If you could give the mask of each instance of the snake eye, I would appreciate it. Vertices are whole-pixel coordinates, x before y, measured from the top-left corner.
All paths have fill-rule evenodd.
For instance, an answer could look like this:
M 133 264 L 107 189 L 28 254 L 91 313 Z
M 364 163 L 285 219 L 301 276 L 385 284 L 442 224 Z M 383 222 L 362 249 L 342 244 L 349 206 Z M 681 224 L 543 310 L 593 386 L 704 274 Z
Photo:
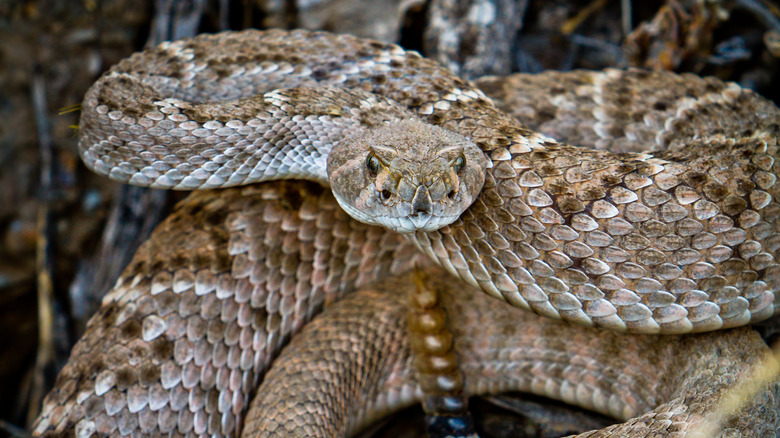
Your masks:
M 456 174 L 460 174 L 463 169 L 464 169 L 465 165 L 465 157 L 462 155 L 457 158 L 453 164 L 453 169 Z
M 377 158 L 372 154 L 368 154 L 366 161 L 366 167 L 368 171 L 371 176 L 377 176 L 381 168 L 381 164 Z

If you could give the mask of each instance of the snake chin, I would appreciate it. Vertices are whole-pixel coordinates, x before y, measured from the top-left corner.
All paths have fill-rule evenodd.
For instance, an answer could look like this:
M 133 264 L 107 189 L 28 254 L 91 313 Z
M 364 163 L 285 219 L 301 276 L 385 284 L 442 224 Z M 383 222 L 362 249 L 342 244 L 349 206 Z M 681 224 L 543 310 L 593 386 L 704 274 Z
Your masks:
M 400 233 L 436 230 L 452 223 L 473 203 L 484 184 L 487 160 L 483 152 L 468 138 L 436 126 L 412 118 L 393 121 L 367 129 L 336 144 L 328 156 L 327 172 L 330 185 L 339 204 L 350 216 L 363 223 L 381 226 Z
M 451 215 L 443 217 L 428 215 L 419 215 L 413 216 L 395 218 L 391 218 L 380 225 L 403 234 L 412 233 L 416 231 L 434 231 L 452 223 L 457 219 L 459 215 Z
M 417 231 L 434 231 L 452 223 L 459 217 L 460 213 L 456 214 L 444 214 L 438 215 L 422 213 L 404 215 L 390 215 L 384 214 L 380 215 L 376 214 L 376 209 L 357 208 L 354 202 L 341 198 L 339 195 L 334 193 L 337 201 L 344 211 L 355 219 L 366 224 L 380 226 L 404 234 L 413 233 Z

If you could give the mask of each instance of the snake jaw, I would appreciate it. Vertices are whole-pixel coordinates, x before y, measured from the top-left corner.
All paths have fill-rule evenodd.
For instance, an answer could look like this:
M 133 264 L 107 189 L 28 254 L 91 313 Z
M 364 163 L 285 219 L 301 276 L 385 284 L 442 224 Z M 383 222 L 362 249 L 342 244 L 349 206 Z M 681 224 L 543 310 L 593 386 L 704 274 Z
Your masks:
M 387 123 L 364 131 L 335 145 L 328 156 L 328 178 L 334 194 L 342 208 L 355 219 L 368 224 L 382 226 L 398 232 L 432 231 L 451 224 L 468 208 L 483 187 L 487 162 L 483 152 L 467 138 L 433 125 L 414 119 L 404 119 Z

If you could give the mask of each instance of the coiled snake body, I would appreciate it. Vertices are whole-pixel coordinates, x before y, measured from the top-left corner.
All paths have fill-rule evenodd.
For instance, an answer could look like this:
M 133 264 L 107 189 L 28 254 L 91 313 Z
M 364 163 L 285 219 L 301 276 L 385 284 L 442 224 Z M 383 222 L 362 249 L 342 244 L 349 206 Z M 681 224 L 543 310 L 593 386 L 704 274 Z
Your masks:
M 139 251 L 76 346 L 35 428 L 36 435 L 73 429 L 78 434 L 187 433 L 236 435 L 254 387 L 283 343 L 323 306 L 351 290 L 433 261 L 461 280 L 517 307 L 582 325 L 639 333 L 690 333 L 739 326 L 773 316 L 780 305 L 780 204 L 778 200 L 778 109 L 753 93 L 713 79 L 634 71 L 578 72 L 482 79 L 477 84 L 504 107 L 504 111 L 475 87 L 432 62 L 396 46 L 319 32 L 246 31 L 200 36 L 136 54 L 111 69 L 85 96 L 79 146 L 86 164 L 97 171 L 130 183 L 186 189 L 227 187 L 279 178 L 304 178 L 331 185 L 336 196 L 318 186 L 284 182 L 192 194 Z M 581 402 L 621 417 L 639 412 L 614 408 L 614 402 Z M 582 148 L 558 143 L 549 134 L 594 147 Z M 407 233 L 402 235 L 353 221 L 344 211 L 361 221 Z M 564 385 L 539 391 L 560 394 Z M 543 133 L 528 131 L 517 119 Z

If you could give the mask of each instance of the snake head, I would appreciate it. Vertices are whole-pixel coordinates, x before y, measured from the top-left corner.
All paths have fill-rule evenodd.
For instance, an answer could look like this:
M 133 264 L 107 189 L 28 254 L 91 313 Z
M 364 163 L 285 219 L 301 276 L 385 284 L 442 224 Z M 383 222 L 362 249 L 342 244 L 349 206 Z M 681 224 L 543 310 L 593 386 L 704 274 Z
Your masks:
M 389 122 L 363 131 L 339 142 L 329 153 L 327 166 L 329 182 L 337 201 L 348 214 L 360 222 L 382 226 L 401 233 L 436 230 L 453 222 L 471 205 L 481 190 L 485 179 L 487 159 L 482 151 L 467 138 L 442 128 L 413 119 L 404 119 Z

